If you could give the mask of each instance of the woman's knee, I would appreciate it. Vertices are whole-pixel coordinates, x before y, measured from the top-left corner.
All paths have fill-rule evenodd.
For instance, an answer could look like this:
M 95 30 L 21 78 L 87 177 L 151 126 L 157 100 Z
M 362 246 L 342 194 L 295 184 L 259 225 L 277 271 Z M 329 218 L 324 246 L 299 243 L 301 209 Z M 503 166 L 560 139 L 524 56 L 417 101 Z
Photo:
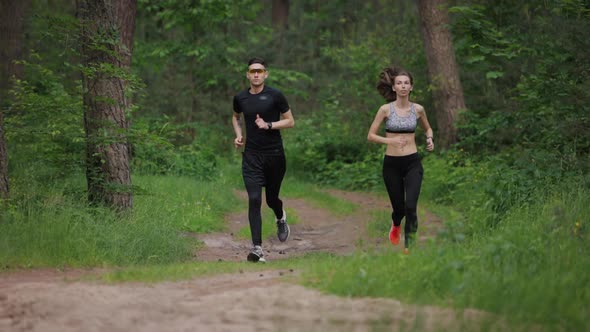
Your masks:
M 406 232 L 413 233 L 417 231 L 418 226 L 418 222 L 417 213 L 416 209 L 408 208 L 406 210 L 406 226 L 405 228 Z
M 414 208 L 406 208 L 406 209 L 405 213 L 408 220 L 415 221 L 417 220 L 417 210 Z
M 398 210 L 394 210 L 391 215 L 392 219 L 395 223 L 399 223 L 405 217 L 405 213 L 402 208 Z

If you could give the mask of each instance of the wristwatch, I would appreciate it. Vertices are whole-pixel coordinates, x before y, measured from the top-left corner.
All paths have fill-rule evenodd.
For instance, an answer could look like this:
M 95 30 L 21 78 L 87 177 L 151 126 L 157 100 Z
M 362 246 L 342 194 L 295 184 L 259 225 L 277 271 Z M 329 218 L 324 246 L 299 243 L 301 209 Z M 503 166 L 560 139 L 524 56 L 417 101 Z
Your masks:
M 267 122 L 268 128 L 268 130 L 271 130 L 272 128 L 272 122 Z

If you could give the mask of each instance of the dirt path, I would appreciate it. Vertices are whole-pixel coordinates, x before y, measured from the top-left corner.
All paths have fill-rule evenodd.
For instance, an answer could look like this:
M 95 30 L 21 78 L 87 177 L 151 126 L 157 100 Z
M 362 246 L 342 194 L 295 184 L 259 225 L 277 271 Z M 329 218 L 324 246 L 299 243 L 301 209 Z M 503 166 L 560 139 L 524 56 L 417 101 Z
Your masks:
M 433 307 L 417 307 L 386 299 L 351 299 L 327 295 L 289 282 L 299 271 L 281 270 L 221 275 L 180 282 L 165 282 L 149 285 L 139 283 L 108 285 L 98 282 L 78 281 L 84 271 L 59 272 L 44 270 L 0 274 L 0 331 L 330 331 L 455 330 L 459 321 L 464 324 L 478 321 L 483 314 L 473 311 L 465 311 L 458 318 L 452 310 Z M 284 244 L 275 239 L 265 240 L 264 244 L 269 262 L 313 251 L 324 251 L 339 254 L 351 253 L 361 238 L 376 246 L 384 245 L 384 239 L 369 240 L 366 235 L 367 211 L 374 209 L 388 209 L 387 200 L 366 194 L 331 191 L 333 195 L 349 200 L 362 207 L 355 214 L 344 217 L 336 217 L 324 210 L 313 207 L 303 200 L 289 198 L 284 202 L 297 213 L 300 223 L 292 226 L 291 239 Z M 232 237 L 247 221 L 245 213 L 227 216 L 229 232 L 201 236 L 207 246 L 196 254 L 199 260 L 243 261 L 250 242 Z M 430 237 L 440 225 L 440 220 L 429 213 L 421 225 L 427 225 L 421 237 Z
M 379 197 L 373 194 L 330 190 L 329 194 L 354 203 L 359 207 L 355 213 L 348 216 L 338 217 L 323 209 L 315 208 L 308 202 L 302 199 L 289 199 L 285 201 L 285 206 L 296 212 L 300 222 L 291 226 L 291 235 L 289 241 L 282 243 L 275 237 L 264 239 L 263 246 L 267 261 L 287 258 L 317 251 L 339 254 L 351 254 L 362 239 L 364 246 L 385 247 L 389 250 L 401 250 L 402 246 L 392 247 L 388 245 L 387 233 L 377 239 L 372 239 L 367 236 L 367 224 L 371 216 L 369 211 L 378 210 L 390 210 L 390 204 L 386 197 Z M 239 230 L 248 226 L 247 213 L 241 212 L 230 215 L 225 219 L 228 227 L 228 232 L 199 235 L 195 236 L 204 242 L 206 247 L 197 253 L 198 260 L 207 261 L 244 261 L 251 244 L 250 240 L 234 236 Z M 442 220 L 431 213 L 427 212 L 425 220 L 421 220 L 420 239 L 433 238 L 442 225 Z M 245 200 L 247 196 L 242 192 L 237 192 L 238 196 Z

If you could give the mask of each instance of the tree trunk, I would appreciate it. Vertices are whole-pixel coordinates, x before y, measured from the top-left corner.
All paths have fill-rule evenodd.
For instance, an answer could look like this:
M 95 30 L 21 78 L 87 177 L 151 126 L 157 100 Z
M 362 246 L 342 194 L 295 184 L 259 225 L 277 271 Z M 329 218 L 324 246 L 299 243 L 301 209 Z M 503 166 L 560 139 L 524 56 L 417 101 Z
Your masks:
M 433 93 L 438 132 L 436 137 L 438 147 L 447 148 L 457 141 L 457 130 L 455 124 L 459 110 L 466 108 L 451 37 L 448 27 L 450 23 L 444 0 L 419 0 L 418 4 L 426 55 L 428 71 L 433 89 Z
M 278 29 L 288 29 L 289 5 L 289 0 L 272 0 L 272 26 Z
M 130 160 L 129 146 L 126 136 L 129 124 L 126 114 L 130 108 L 130 100 L 126 95 L 128 83 L 122 76 L 128 72 L 131 62 L 136 10 L 137 4 L 136 0 L 79 0 L 78 11 L 82 25 L 82 51 L 85 70 L 83 74 L 84 101 L 84 120 L 87 142 L 87 170 L 88 196 L 90 203 L 103 203 L 122 210 L 132 208 L 133 203 L 131 187 Z
M 8 92 L 13 78 L 22 79 L 22 66 L 15 64 L 14 61 L 21 59 L 23 54 L 24 18 L 26 9 L 30 6 L 30 0 L 15 1 L 11 0 L 0 0 L 0 199 L 7 199 L 9 195 L 8 156 L 4 133 L 4 119 L 3 112 L 8 103 Z
M 0 110 L 0 200 L 7 199 L 9 198 L 9 188 L 8 165 L 8 158 L 6 145 L 4 135 L 4 126 L 3 113 L 1 108 Z
M 286 32 L 288 28 L 289 6 L 289 0 L 272 0 L 272 16 L 271 23 L 273 27 L 273 43 L 277 53 L 274 62 L 274 66 L 279 67 L 283 66 L 286 61 L 285 47 L 286 41 Z

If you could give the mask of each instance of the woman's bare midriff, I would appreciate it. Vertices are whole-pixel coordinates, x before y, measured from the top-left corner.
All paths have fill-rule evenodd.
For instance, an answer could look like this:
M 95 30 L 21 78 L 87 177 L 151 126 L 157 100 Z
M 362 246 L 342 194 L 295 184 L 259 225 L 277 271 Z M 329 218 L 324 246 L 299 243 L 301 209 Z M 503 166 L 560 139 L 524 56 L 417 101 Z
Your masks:
M 402 137 L 406 139 L 405 145 L 401 146 L 397 143 L 393 144 L 387 144 L 387 146 L 385 154 L 389 156 L 404 156 L 412 154 L 417 153 L 417 147 L 415 141 L 415 133 L 386 133 L 386 137 L 393 138 Z

